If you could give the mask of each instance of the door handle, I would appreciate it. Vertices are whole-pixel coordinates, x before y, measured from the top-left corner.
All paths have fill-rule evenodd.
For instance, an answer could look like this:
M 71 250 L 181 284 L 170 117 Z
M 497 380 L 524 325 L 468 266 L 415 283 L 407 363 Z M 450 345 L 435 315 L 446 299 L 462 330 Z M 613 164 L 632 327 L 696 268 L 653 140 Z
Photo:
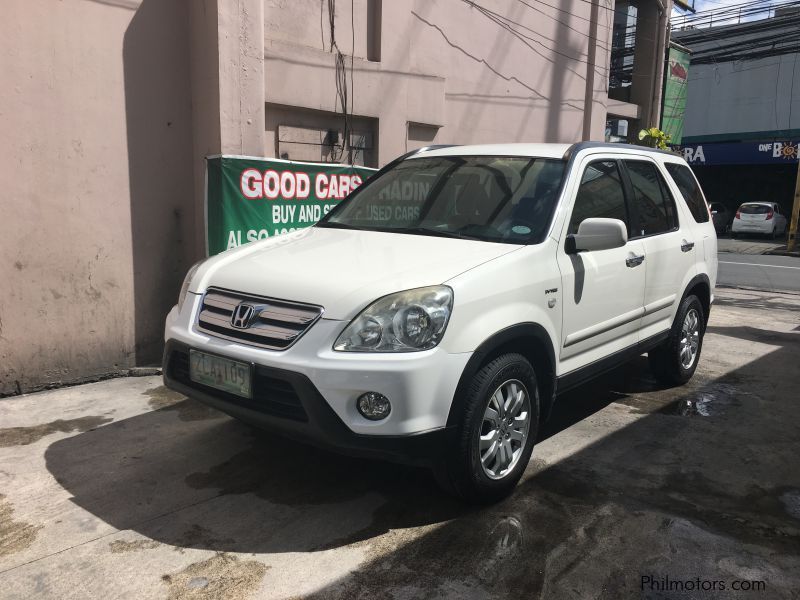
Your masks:
M 627 267 L 631 268 L 635 267 L 639 265 L 644 261 L 645 257 L 644 255 L 634 255 L 626 259 L 626 263 Z
M 689 242 L 685 240 L 683 240 L 681 246 L 682 253 L 683 252 L 687 252 L 691 251 L 694 247 L 695 244 L 693 242 Z

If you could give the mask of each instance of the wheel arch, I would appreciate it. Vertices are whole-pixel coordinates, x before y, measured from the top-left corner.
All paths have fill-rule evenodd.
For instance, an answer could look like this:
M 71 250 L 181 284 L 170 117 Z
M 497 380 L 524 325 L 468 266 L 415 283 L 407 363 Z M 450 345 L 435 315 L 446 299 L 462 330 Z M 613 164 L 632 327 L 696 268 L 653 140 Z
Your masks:
M 535 372 L 540 394 L 540 422 L 545 422 L 554 401 L 556 385 L 555 354 L 553 343 L 545 328 L 539 324 L 530 322 L 518 324 L 502 329 L 480 344 L 471 357 L 464 369 L 454 393 L 447 421 L 447 427 L 454 426 L 458 423 L 458 417 L 463 411 L 467 388 L 473 376 L 484 366 L 500 355 L 513 352 L 521 354 L 531 363 Z
M 681 303 L 688 295 L 693 295 L 697 296 L 701 303 L 703 309 L 705 325 L 707 325 L 710 316 L 711 300 L 711 289 L 709 277 L 705 273 L 700 273 L 691 279 L 687 285 L 681 299 Z

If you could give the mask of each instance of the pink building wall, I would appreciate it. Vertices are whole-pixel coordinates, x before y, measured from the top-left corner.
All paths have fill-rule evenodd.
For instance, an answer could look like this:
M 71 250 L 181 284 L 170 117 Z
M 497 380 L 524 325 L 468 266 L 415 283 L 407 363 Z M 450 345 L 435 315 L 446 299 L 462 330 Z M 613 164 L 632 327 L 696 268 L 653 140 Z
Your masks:
M 314 0 L 70 0 L 6 0 L 0 28 L 0 134 L 5 150 L 0 166 L 0 357 L 0 396 L 110 374 L 159 361 L 163 318 L 174 302 L 185 269 L 203 253 L 204 156 L 220 153 L 326 159 L 325 135 L 342 127 L 327 3 Z M 431 143 L 564 142 L 603 138 L 607 103 L 606 89 L 611 19 L 608 4 L 583 0 L 550 0 L 548 4 L 505 0 L 482 0 L 476 5 L 460 0 L 362 0 L 336 1 L 335 38 L 346 57 L 348 91 L 352 104 L 355 160 L 378 166 L 413 148 Z

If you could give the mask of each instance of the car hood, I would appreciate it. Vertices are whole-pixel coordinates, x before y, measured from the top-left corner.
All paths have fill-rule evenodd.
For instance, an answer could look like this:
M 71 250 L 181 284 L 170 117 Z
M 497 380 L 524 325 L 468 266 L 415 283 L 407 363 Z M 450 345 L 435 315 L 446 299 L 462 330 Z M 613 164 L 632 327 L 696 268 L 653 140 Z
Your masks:
M 376 299 L 394 292 L 442 283 L 474 267 L 520 248 L 522 246 L 429 236 L 313 227 L 301 231 L 249 244 L 213 257 L 202 264 L 188 289 L 197 294 L 212 286 L 257 295 L 320 305 L 325 309 L 324 318 L 343 320 L 350 319 Z

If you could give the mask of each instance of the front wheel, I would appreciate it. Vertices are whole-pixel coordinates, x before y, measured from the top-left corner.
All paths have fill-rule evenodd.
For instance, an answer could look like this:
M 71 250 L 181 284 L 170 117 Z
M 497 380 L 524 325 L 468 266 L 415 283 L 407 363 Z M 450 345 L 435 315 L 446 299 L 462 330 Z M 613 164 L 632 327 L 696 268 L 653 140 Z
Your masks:
M 497 502 L 510 494 L 518 483 L 530 459 L 538 429 L 540 409 L 538 389 L 534 369 L 523 355 L 508 353 L 500 356 L 483 367 L 473 378 L 468 389 L 458 430 L 457 444 L 446 454 L 445 463 L 437 475 L 444 487 L 470 503 L 483 504 Z
M 693 295 L 689 295 L 682 301 L 672 326 L 668 339 L 661 345 L 648 353 L 650 368 L 658 381 L 668 384 L 684 384 L 693 376 L 699 361 L 705 329 L 705 320 L 703 308 L 699 299 Z

